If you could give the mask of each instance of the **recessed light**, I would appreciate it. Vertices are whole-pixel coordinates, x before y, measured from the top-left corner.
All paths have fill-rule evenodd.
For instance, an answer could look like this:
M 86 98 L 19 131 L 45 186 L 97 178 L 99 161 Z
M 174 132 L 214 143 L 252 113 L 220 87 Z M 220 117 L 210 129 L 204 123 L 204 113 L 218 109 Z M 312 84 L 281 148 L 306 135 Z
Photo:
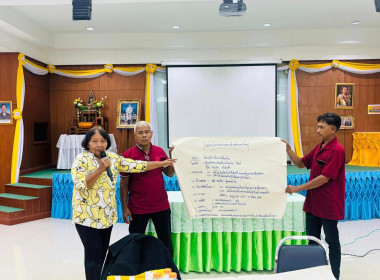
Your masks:
M 95 29 L 91 27 L 86 27 L 86 30 L 91 31 L 93 31 Z
M 352 23 L 353 25 L 357 25 L 361 23 L 360 21 L 353 21 Z
M 272 25 L 269 23 L 264 23 L 263 26 L 266 27 L 270 27 Z
M 173 25 L 172 29 L 173 28 L 174 29 L 179 29 L 181 27 L 177 25 Z
M 357 44 L 362 43 L 360 41 L 348 40 L 344 41 L 341 41 L 337 43 L 346 44 Z

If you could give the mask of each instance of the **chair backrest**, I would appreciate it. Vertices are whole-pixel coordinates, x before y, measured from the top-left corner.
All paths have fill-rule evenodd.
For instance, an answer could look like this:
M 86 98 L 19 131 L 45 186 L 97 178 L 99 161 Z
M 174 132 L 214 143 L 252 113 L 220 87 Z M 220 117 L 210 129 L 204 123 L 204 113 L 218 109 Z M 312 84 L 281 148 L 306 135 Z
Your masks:
M 320 240 L 314 237 L 310 236 L 290 236 L 282 239 L 277 246 L 276 250 L 275 259 L 275 272 L 278 273 L 297 270 L 318 266 L 325 265 L 329 265 L 329 259 L 325 247 Z M 317 244 L 309 245 L 284 245 L 284 243 L 289 240 L 308 240 L 313 241 Z

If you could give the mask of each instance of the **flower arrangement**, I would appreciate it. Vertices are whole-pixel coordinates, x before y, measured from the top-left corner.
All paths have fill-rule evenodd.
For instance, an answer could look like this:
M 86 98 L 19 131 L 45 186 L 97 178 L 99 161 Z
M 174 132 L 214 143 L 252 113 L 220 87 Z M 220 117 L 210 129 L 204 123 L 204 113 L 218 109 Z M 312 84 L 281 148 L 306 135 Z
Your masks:
M 95 109 L 99 109 L 104 107 L 104 103 L 106 98 L 107 100 L 107 96 L 104 97 L 100 99 L 102 100 L 96 100 L 94 101 L 94 105 Z
M 107 99 L 107 96 L 104 97 L 99 100 L 95 99 L 92 91 L 90 91 L 89 97 L 87 102 L 86 105 L 82 99 L 78 97 L 79 98 L 74 99 L 73 104 L 74 104 L 74 108 L 76 108 L 77 113 L 77 117 L 81 116 L 80 115 L 80 112 L 83 111 L 97 110 L 97 111 L 100 117 L 101 115 L 101 107 L 102 109 L 105 105 L 105 99 Z
M 80 98 L 76 98 L 73 103 L 75 108 L 79 110 L 84 110 L 82 111 L 86 110 L 86 108 L 83 104 L 83 100 Z

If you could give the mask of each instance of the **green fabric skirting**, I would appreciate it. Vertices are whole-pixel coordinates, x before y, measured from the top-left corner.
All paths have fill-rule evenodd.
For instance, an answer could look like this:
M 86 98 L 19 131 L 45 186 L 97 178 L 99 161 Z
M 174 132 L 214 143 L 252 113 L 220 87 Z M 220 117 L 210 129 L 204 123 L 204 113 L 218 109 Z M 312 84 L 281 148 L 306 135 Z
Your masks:
M 255 232 L 215 232 L 193 233 L 172 233 L 172 237 L 174 252 L 174 260 L 179 270 L 185 273 L 191 272 L 209 272 L 213 270 L 220 272 L 228 272 L 232 271 L 239 272 L 242 270 L 248 271 L 257 270 L 273 270 L 276 246 L 283 237 L 294 235 L 305 235 L 305 232 L 279 231 L 259 231 Z M 294 240 L 287 243 L 295 245 L 298 244 L 307 244 L 306 240 Z M 149 235 L 156 235 L 150 232 Z

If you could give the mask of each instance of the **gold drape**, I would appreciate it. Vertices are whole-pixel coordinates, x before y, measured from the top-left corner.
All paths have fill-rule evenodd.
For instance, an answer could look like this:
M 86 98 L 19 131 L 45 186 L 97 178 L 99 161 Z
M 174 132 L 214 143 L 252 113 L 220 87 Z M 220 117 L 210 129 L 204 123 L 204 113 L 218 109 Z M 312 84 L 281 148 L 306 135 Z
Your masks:
M 380 167 L 380 132 L 358 132 L 353 134 L 353 153 L 352 160 L 347 164 L 352 165 L 366 166 L 373 167 Z

